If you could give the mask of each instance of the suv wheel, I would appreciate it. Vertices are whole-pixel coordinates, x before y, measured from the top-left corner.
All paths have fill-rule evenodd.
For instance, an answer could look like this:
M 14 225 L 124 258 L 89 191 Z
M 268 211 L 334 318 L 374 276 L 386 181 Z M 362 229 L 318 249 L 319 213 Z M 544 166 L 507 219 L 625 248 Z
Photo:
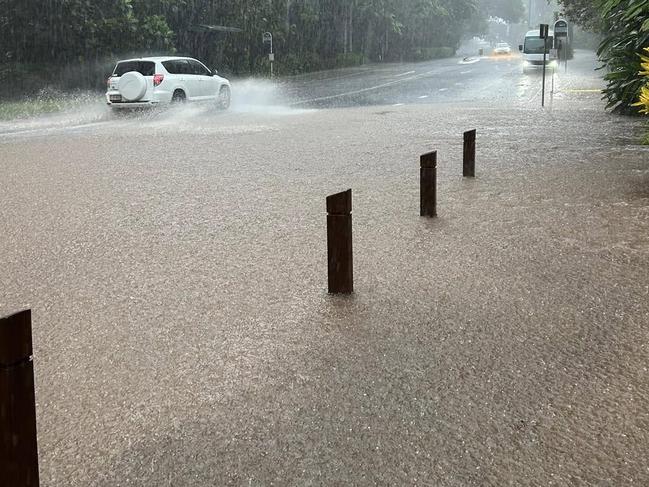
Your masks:
M 186 97 L 185 93 L 181 90 L 176 90 L 173 94 L 171 102 L 174 103 L 183 103 L 186 101 Z

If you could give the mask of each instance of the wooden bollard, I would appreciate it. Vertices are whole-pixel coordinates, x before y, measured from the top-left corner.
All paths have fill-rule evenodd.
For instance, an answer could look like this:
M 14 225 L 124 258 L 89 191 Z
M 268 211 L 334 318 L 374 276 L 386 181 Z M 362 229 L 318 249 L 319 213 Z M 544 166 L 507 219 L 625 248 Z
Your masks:
M 352 189 L 326 197 L 327 217 L 328 268 L 328 293 L 333 294 L 353 294 L 353 264 L 352 241 Z
M 0 318 L 0 484 L 15 487 L 30 487 L 39 485 L 36 419 L 31 321 L 31 311 L 27 310 L 4 318 Z
M 422 155 L 420 159 L 420 216 L 437 217 L 437 211 L 436 207 L 437 201 L 437 150 L 429 153 Z
M 475 177 L 476 142 L 476 129 L 469 131 L 464 133 L 463 177 Z

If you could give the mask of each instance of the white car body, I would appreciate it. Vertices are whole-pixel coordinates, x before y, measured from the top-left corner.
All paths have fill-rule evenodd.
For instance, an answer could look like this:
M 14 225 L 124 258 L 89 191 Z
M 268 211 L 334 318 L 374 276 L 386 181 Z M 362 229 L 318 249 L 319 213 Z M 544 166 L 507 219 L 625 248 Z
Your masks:
M 168 104 L 174 101 L 212 101 L 221 108 L 228 108 L 230 103 L 230 82 L 210 70 L 196 59 L 185 57 L 149 57 L 118 61 L 107 83 L 108 87 L 106 97 L 107 104 L 114 109 L 123 109 L 147 107 Z
M 505 43 L 498 43 L 495 48 L 494 50 L 494 54 L 497 55 L 506 55 L 511 54 L 511 48 L 509 44 Z

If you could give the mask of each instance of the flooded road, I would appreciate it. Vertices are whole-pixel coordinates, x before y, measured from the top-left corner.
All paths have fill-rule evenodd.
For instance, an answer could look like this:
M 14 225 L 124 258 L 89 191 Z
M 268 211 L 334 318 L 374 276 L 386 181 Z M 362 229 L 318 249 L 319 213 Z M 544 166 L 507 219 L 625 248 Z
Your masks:
M 207 130 L 249 122 L 256 115 L 280 116 L 302 114 L 309 110 L 365 106 L 394 106 L 429 104 L 446 104 L 476 106 L 536 108 L 541 105 L 541 71 L 523 74 L 520 56 L 515 55 L 438 60 L 422 63 L 374 65 L 313 73 L 275 81 L 260 79 L 234 80 L 233 85 L 233 105 L 228 113 L 222 113 L 210 106 L 191 105 L 178 108 L 119 114 L 110 113 L 102 95 L 86 93 L 80 98 L 84 101 L 62 99 L 60 105 L 64 108 L 57 114 L 0 121 L 0 139 L 19 135 L 24 136 L 54 135 L 80 131 L 110 131 L 157 130 L 160 126 L 167 129 L 172 126 L 187 130 Z M 570 61 L 567 73 L 562 65 L 553 73 L 549 71 L 546 83 L 548 108 L 575 90 L 593 91 L 602 87 L 594 70 L 596 64 L 593 52 L 580 51 L 574 61 Z
M 226 115 L 195 107 L 156 113 L 14 129 L 23 121 L 1 126 L 0 151 L 1 315 L 26 307 L 33 308 L 36 385 L 42 486 L 382 485 L 641 485 L 649 483 L 649 374 L 646 357 L 649 320 L 649 151 L 633 143 L 645 131 L 643 122 L 604 113 L 591 63 L 557 79 L 557 93 L 541 111 L 538 77 L 519 74 L 515 62 L 483 60 L 468 66 L 439 61 L 451 81 L 467 70 L 500 66 L 502 73 L 479 75 L 447 101 L 441 74 L 405 81 L 398 98 L 390 94 L 397 84 L 359 93 L 353 70 L 335 88 L 315 76 L 282 85 L 250 86 L 258 102 L 239 101 Z M 349 188 L 354 190 L 354 296 L 327 296 L 325 195 Z M 439 219 L 419 218 L 419 155 L 439 150 Z M 477 179 L 462 180 L 462 131 L 478 129 Z M 393 74 L 382 72 L 366 88 L 388 83 Z M 358 106 L 345 106 L 354 95 Z M 384 100 L 374 106 L 368 96 Z

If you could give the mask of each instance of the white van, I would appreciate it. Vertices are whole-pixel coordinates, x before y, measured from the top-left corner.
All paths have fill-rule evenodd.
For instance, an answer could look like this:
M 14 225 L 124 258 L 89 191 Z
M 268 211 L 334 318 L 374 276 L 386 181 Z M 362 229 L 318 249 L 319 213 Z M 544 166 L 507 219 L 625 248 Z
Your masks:
M 554 32 L 550 30 L 547 40 L 541 39 L 539 29 L 536 30 L 528 31 L 525 37 L 524 44 L 519 45 L 519 49 L 522 53 L 523 61 L 523 73 L 544 67 L 543 66 L 543 57 L 544 45 L 547 45 L 546 58 L 546 67 L 555 68 L 557 63 L 556 56 L 552 56 L 554 45 Z

